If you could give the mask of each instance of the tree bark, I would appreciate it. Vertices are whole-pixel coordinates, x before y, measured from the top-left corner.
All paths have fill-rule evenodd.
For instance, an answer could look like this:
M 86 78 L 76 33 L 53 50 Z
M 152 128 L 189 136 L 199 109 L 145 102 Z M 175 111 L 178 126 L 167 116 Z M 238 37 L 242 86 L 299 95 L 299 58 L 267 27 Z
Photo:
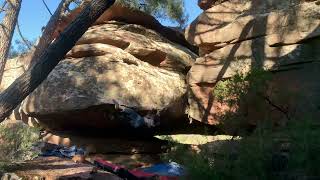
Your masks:
M 55 33 L 58 26 L 66 9 L 66 5 L 67 6 L 73 1 L 71 0 L 62 0 L 54 13 L 51 17 L 44 30 L 42 34 L 41 38 L 40 38 L 35 50 L 30 52 L 32 53 L 30 60 L 29 67 L 36 63 L 35 60 L 38 59 L 42 52 L 49 47 L 49 46 L 52 42 L 57 36 Z
M 44 81 L 49 74 L 54 68 L 64 57 L 67 52 L 74 46 L 77 41 L 96 20 L 105 11 L 114 4 L 115 0 L 92 0 L 86 7 L 82 12 L 61 34 L 48 48 L 43 51 L 39 57 L 34 57 L 35 64 L 30 67 L 25 73 L 18 78 L 4 91 L 0 95 L 0 122 L 2 122 L 5 118 L 9 116 L 12 111 L 31 93 Z
M 7 0 L 8 8 L 4 11 L 6 12 L 1 25 L 0 30 L 0 84 L 1 84 L 3 76 L 5 66 L 9 51 L 10 48 L 13 35 L 20 9 L 22 0 Z

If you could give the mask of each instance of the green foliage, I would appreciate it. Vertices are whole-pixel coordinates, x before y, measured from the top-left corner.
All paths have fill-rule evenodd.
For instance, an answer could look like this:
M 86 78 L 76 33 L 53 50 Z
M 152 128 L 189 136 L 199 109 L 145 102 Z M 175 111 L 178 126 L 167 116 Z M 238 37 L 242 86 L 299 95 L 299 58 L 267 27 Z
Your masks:
M 260 125 L 252 135 L 243 138 L 239 140 L 232 140 L 216 142 L 208 144 L 201 148 L 201 152 L 199 153 L 192 151 L 184 146 L 178 144 L 173 147 L 171 152 L 166 156 L 166 160 L 172 160 L 182 164 L 188 169 L 188 179 L 229 180 L 229 179 L 240 180 L 244 179 L 248 180 L 291 179 L 298 179 L 312 177 L 320 178 L 320 167 L 318 166 L 320 149 L 320 131 L 317 125 L 312 121 L 305 120 L 301 121 L 292 121 L 286 127 L 276 128 L 272 128 L 266 123 Z
M 258 121 L 257 127 L 250 135 L 246 134 L 239 140 L 228 140 L 212 142 L 200 147 L 201 151 L 193 151 L 183 145 L 175 144 L 171 150 L 166 156 L 166 160 L 172 160 L 183 164 L 188 170 L 188 179 L 194 179 L 227 180 L 231 179 L 238 180 L 266 180 L 273 179 L 286 180 L 307 179 L 311 177 L 316 179 L 320 179 L 320 167 L 317 162 L 320 162 L 320 133 L 319 124 L 307 118 L 303 119 L 291 119 L 287 123 L 280 126 L 274 126 L 272 119 L 265 118 Z M 239 108 L 252 99 L 255 100 L 260 97 L 267 96 L 269 80 L 271 80 L 271 74 L 267 72 L 259 70 L 253 70 L 247 75 L 238 72 L 234 77 L 218 83 L 214 91 L 214 95 L 220 102 L 225 103 L 232 107 Z M 235 126 L 241 129 L 239 125 L 239 121 L 244 121 L 248 123 L 245 115 L 231 108 L 230 112 L 224 115 L 227 120 L 226 125 L 236 121 Z M 258 110 L 260 105 L 257 103 L 253 103 L 253 109 Z M 256 102 L 263 103 L 263 99 Z
M 30 49 L 28 47 L 23 41 L 17 40 L 14 43 L 14 45 L 11 45 L 9 52 L 8 59 L 11 59 L 22 55 L 28 53 Z M 31 41 L 27 40 L 30 45 L 32 46 L 34 45 L 36 41 L 35 40 Z
M 1 123 L 0 126 L 0 168 L 2 164 L 3 165 L 6 165 L 12 162 L 17 162 L 27 160 L 34 158 L 37 154 L 38 152 L 33 149 L 35 143 L 39 141 L 39 130 L 35 128 L 30 127 L 22 123 Z
M 289 174 L 296 175 L 306 175 L 311 176 L 320 177 L 320 168 L 318 164 L 320 161 L 320 155 L 319 157 L 320 149 L 320 140 L 319 136 L 320 136 L 319 124 L 315 123 L 316 122 L 309 120 L 299 122 L 295 122 L 291 124 L 286 133 L 290 135 L 290 153 L 293 154 L 289 158 L 287 170 Z
M 184 1 L 182 0 L 135 0 L 129 1 L 123 0 L 119 0 L 116 2 L 123 4 L 132 8 L 139 9 L 157 17 L 157 18 L 164 19 L 168 18 L 170 21 L 178 23 L 182 28 L 185 24 L 187 19 L 184 8 Z
M 263 70 L 258 69 L 254 69 L 251 71 L 246 75 L 240 72 L 236 73 L 234 76 L 227 80 L 218 82 L 214 90 L 214 95 L 219 101 L 223 103 L 227 103 L 230 106 L 238 106 L 241 102 L 245 96 L 247 96 L 248 93 L 259 94 L 263 93 L 267 88 L 267 83 L 270 79 L 272 75 L 268 72 Z
M 222 104 L 226 104 L 230 109 L 223 114 L 220 114 L 221 123 L 219 126 L 228 133 L 235 135 L 241 135 L 247 133 L 244 126 L 248 126 L 247 110 L 246 108 L 251 105 L 255 106 L 256 111 L 264 111 L 266 104 L 264 97 L 267 97 L 266 93 L 268 88 L 268 82 L 271 78 L 271 73 L 263 70 L 257 69 L 252 69 L 246 76 L 244 73 L 238 72 L 231 78 L 223 81 L 218 82 L 213 92 L 214 97 Z

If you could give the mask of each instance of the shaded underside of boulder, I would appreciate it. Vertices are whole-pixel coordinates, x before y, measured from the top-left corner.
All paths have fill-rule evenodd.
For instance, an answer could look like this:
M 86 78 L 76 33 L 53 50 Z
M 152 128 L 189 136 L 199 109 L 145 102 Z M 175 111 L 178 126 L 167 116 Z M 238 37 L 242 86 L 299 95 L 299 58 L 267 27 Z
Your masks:
M 96 136 L 91 134 L 77 135 L 73 133 L 69 134 L 70 133 L 64 131 L 59 133 L 58 131 L 54 133 L 56 134 L 48 133 L 42 139 L 44 143 L 42 146 L 44 146 L 43 150 L 48 149 L 57 146 L 70 147 L 74 146 L 84 148 L 87 154 L 127 154 L 125 155 L 134 154 L 156 154 L 161 153 L 166 151 L 167 149 L 168 142 L 164 140 L 160 140 L 156 138 L 151 137 L 147 137 L 143 138 L 139 137 L 139 139 L 133 136 L 122 137 L 102 136 Z

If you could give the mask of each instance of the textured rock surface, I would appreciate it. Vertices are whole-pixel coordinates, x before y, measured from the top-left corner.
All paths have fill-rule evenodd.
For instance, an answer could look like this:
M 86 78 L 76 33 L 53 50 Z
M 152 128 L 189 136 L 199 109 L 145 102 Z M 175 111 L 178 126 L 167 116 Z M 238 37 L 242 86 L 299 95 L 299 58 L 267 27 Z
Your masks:
M 206 10 L 213 6 L 215 4 L 213 3 L 217 1 L 215 0 L 198 0 L 198 5 L 201 9 Z
M 196 53 L 198 52 L 198 48 L 189 44 L 182 33 L 172 28 L 164 26 L 154 17 L 149 14 L 129 7 L 123 6 L 119 3 L 115 3 L 115 4 L 102 14 L 99 19 L 94 24 L 104 24 L 109 21 L 116 20 L 114 21 L 125 22 L 129 24 L 135 24 L 140 25 L 147 28 L 147 29 L 151 29 L 157 32 L 170 41 L 181 45 L 187 48 Z M 77 17 L 82 10 L 82 8 L 80 7 L 74 10 L 67 16 L 62 19 L 59 25 L 56 29 L 54 37 L 55 37 L 61 32 L 62 32 L 65 27 Z
M 117 23 L 115 21 L 114 24 L 107 24 L 95 26 L 88 30 L 77 43 L 78 46 L 74 47 L 67 55 L 67 57 L 75 57 L 73 58 L 84 57 L 102 55 L 108 52 L 103 51 L 108 51 L 108 47 L 103 47 L 103 44 L 108 44 L 120 48 L 141 60 L 149 63 L 153 65 L 167 69 L 185 72 L 193 65 L 194 60 L 197 56 L 188 49 L 177 44 L 172 43 L 154 31 L 150 30 L 138 25 Z M 102 43 L 99 45 L 94 45 L 97 43 Z
M 320 13 L 319 14 L 320 6 L 315 2 L 310 2 L 297 5 L 293 2 L 292 4 L 280 3 L 271 3 L 271 4 L 253 1 L 248 2 L 236 1 L 227 1 L 227 2 L 220 4 L 209 9 L 199 16 L 186 30 L 186 37 L 189 42 L 200 47 L 201 55 L 209 53 L 214 50 L 225 46 L 231 44 L 259 37 L 265 37 L 268 45 L 273 46 L 287 44 L 294 44 L 320 35 L 319 31 L 317 28 L 320 23 L 319 19 Z M 276 11 L 272 9 L 283 9 Z
M 4 90 L 12 84 L 16 78 L 17 78 L 21 75 L 26 71 L 27 66 L 24 61 L 26 57 L 25 57 L 21 56 L 23 57 L 18 57 L 13 59 L 9 59 L 6 64 L 0 88 L 0 92 Z
M 262 65 L 264 64 L 263 68 L 273 72 L 270 88 L 267 93 L 273 104 L 282 108 L 287 113 L 279 112 L 270 104 L 266 102 L 262 104 L 266 108 L 259 112 L 255 108 L 258 102 L 248 102 L 252 104 L 247 105 L 248 117 L 249 122 L 256 122 L 255 119 L 260 119 L 265 115 L 276 121 L 279 119 L 286 119 L 288 115 L 297 118 L 303 118 L 302 115 L 309 114 L 315 116 L 318 112 L 316 104 L 320 104 L 319 97 L 320 86 L 316 82 L 320 80 L 319 76 L 320 64 L 319 54 L 316 49 L 319 48 L 319 41 L 310 42 L 306 44 L 297 45 L 292 51 L 282 56 L 272 56 L 272 58 L 263 57 Z M 237 56 L 228 59 L 231 61 L 224 61 L 219 64 L 215 59 L 209 59 L 209 55 L 198 60 L 201 60 L 191 69 L 189 77 L 190 86 L 189 97 L 189 115 L 198 120 L 212 124 L 218 124 L 222 121 L 220 115 L 229 110 L 228 106 L 222 104 L 213 98 L 213 92 L 215 85 L 219 80 L 232 77 L 238 72 L 248 73 L 253 68 L 260 68 L 253 56 Z M 260 101 L 266 101 L 257 96 L 254 96 L 247 99 L 260 99 Z M 276 60 L 282 63 L 276 63 L 271 60 Z M 302 98 L 304 94 L 307 98 Z M 290 46 L 284 46 L 286 47 L 290 49 Z M 236 62 L 237 57 L 240 58 Z M 208 57 L 207 61 L 204 60 Z
M 175 104 L 182 104 L 182 98 L 186 91 L 185 77 L 179 74 L 155 67 L 136 58 L 132 55 L 119 48 L 109 45 L 103 45 L 108 52 L 102 56 L 95 56 L 64 60 L 54 69 L 46 80 L 30 95 L 26 99 L 23 104 L 23 111 L 30 116 L 36 117 L 43 122 L 42 119 L 52 126 L 63 128 L 64 123 L 75 127 L 92 127 L 101 128 L 109 126 L 113 124 L 121 124 L 112 114 L 115 109 L 114 104 L 144 111 L 163 111 L 171 107 Z M 86 110 L 84 116 L 79 115 L 71 120 L 72 112 L 80 112 L 93 106 L 112 105 L 104 110 L 105 118 L 94 121 L 94 110 Z M 183 110 L 178 108 L 172 111 L 178 116 L 183 114 Z M 61 117 L 60 121 L 53 120 L 59 116 L 58 113 Z M 75 122 L 78 118 L 79 122 Z
M 44 127 L 53 130 L 73 130 L 77 131 L 110 128 L 109 134 L 130 134 L 130 130 L 124 133 L 118 130 L 141 126 L 148 127 L 155 127 L 160 124 L 169 127 L 172 122 L 176 125 L 182 124 L 187 125 L 188 120 L 185 116 L 186 74 L 193 64 L 197 56 L 187 48 L 172 42 L 153 30 L 148 29 L 139 25 L 129 24 L 114 21 L 98 23 L 90 28 L 77 43 L 74 47 L 51 73 L 47 79 L 15 110 L 9 118 L 15 120 L 22 120 L 32 125 L 40 123 Z M 23 73 L 27 64 L 23 58 L 16 58 L 7 64 L 5 76 L 1 88 L 6 88 L 19 76 Z
M 212 31 L 207 31 L 203 28 L 204 36 L 200 32 L 200 28 L 197 35 L 192 37 L 191 41 L 200 46 L 202 57 L 197 59 L 194 65 L 189 72 L 188 78 L 189 88 L 189 107 L 188 112 L 189 116 L 200 121 L 212 124 L 219 124 L 222 120 L 220 115 L 231 110 L 227 106 L 220 103 L 213 97 L 213 91 L 217 82 L 231 77 L 238 73 L 242 73 L 246 74 L 250 72 L 254 69 L 259 69 L 272 72 L 272 77 L 267 88 L 264 93 L 267 97 L 262 97 L 256 94 L 250 94 L 245 101 L 246 103 L 240 109 L 245 115 L 249 123 L 256 123 L 258 119 L 268 118 L 274 121 L 303 118 L 306 113 L 314 117 L 318 117 L 319 111 L 316 104 L 319 104 L 319 93 L 320 88 L 316 82 L 319 81 L 319 69 L 320 55 L 317 49 L 319 49 L 319 3 L 311 1 L 295 5 L 289 6 L 284 3 L 277 6 L 271 6 L 261 10 L 255 9 L 257 11 L 246 10 L 241 14 L 233 14 L 225 16 L 225 22 L 218 23 L 214 23 L 214 16 L 223 21 L 222 14 L 216 14 L 212 13 L 212 19 L 205 19 L 204 16 L 216 8 L 219 9 L 222 4 L 213 7 L 202 14 L 198 19 L 204 18 L 207 22 L 203 23 Z M 244 6 L 237 6 L 237 1 L 224 2 L 228 4 L 234 2 L 233 6 L 227 6 L 239 9 L 247 9 L 247 4 L 240 4 Z M 201 23 L 199 23 L 195 27 L 201 28 Z M 257 107 L 259 103 L 262 107 Z
M 118 48 L 108 45 L 104 45 L 108 52 L 103 56 L 95 56 L 76 59 L 67 59 L 61 62 L 35 92 L 30 95 L 24 103 L 24 111 L 30 114 L 43 114 L 67 111 L 70 110 L 82 109 L 97 105 L 106 104 L 113 104 L 117 101 L 120 105 L 124 105 L 131 107 L 141 108 L 143 110 L 149 110 L 156 109 L 160 110 L 168 106 L 180 98 L 185 92 L 184 76 L 158 68 L 152 66 L 135 58 L 135 57 Z M 147 96 L 144 94 L 153 94 L 153 96 Z
M 320 61 L 320 52 L 316 49 L 320 48 L 318 39 L 310 40 L 304 43 L 272 47 L 267 45 L 264 38 L 255 38 L 257 39 L 245 41 L 241 43 L 233 44 L 224 47 L 204 56 L 205 57 L 198 58 L 194 65 L 189 72 L 189 82 L 193 84 L 203 82 L 215 84 L 218 81 L 225 78 L 229 78 L 239 72 L 248 73 L 253 68 L 261 68 L 265 70 L 277 70 L 292 69 L 296 63 L 305 63 L 313 61 Z

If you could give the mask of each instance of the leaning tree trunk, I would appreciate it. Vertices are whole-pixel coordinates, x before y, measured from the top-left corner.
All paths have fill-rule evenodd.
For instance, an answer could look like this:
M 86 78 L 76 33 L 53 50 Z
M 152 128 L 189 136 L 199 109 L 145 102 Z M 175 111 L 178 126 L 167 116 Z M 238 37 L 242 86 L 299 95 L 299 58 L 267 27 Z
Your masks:
M 0 85 L 2 80 L 5 66 L 9 51 L 11 44 L 11 42 L 19 13 L 21 5 L 22 0 L 7 0 L 8 7 L 5 11 L 5 15 L 2 22 L 0 29 Z
M 62 0 L 58 6 L 56 10 L 49 20 L 40 38 L 35 50 L 30 52 L 32 53 L 29 60 L 32 61 L 29 63 L 29 67 L 30 67 L 37 62 L 34 61 L 39 58 L 41 54 L 45 49 L 49 47 L 49 46 L 56 37 L 56 36 L 55 32 L 60 23 L 61 23 L 64 13 L 69 5 L 73 0 Z
M 67 52 L 74 46 L 77 41 L 87 30 L 102 14 L 105 11 L 114 4 L 115 0 L 92 0 L 81 13 L 61 34 L 49 47 L 42 52 L 40 57 L 35 57 L 35 64 L 31 67 L 23 74 L 18 78 L 4 91 L 0 95 L 0 122 L 2 122 L 5 118 L 9 116 L 12 111 L 32 92 L 46 79 L 49 74 L 54 68 L 64 57 Z

